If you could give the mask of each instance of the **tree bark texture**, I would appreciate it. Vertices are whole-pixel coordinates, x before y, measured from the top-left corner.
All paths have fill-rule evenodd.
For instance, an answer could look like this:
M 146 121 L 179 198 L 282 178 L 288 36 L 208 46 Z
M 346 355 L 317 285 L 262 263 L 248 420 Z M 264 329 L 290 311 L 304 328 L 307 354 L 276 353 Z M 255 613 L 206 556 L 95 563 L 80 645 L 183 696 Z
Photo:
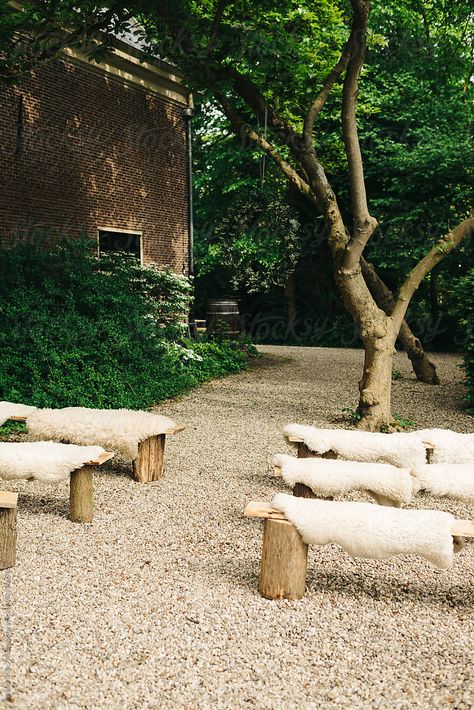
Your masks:
M 423 348 L 422 344 L 418 338 L 412 332 L 405 320 L 403 320 L 398 337 L 398 340 L 405 350 L 418 380 L 427 384 L 431 384 L 435 385 L 440 383 L 435 364 L 431 362 Z M 392 293 L 377 273 L 372 265 L 368 263 L 362 258 L 361 265 L 364 278 L 374 299 L 379 307 L 384 310 L 387 315 L 391 315 L 395 301 Z

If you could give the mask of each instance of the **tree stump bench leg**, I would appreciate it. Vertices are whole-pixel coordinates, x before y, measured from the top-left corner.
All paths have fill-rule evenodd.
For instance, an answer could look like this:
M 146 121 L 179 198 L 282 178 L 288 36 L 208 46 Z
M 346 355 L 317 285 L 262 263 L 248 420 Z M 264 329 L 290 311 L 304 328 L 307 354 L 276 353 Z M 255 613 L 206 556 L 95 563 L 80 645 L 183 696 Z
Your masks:
M 300 441 L 301 442 L 297 442 L 297 458 L 316 458 L 337 459 L 337 454 L 331 450 L 321 455 L 319 455 L 312 451 L 307 447 L 305 443 Z
M 93 519 L 93 466 L 87 465 L 72 472 L 70 478 L 70 520 L 74 522 L 83 523 L 91 523 Z
M 140 482 L 145 483 L 160 480 L 163 476 L 164 464 L 165 434 L 161 434 L 149 438 L 140 443 L 138 449 L 138 456 L 133 463 L 133 470 L 135 479 Z
M 303 541 L 299 533 L 293 524 L 285 520 L 265 519 L 264 526 L 263 540 L 259 587 L 260 594 L 267 599 L 282 599 L 295 600 L 303 597 L 306 585 L 307 561 L 308 547 Z
M 11 568 L 16 564 L 17 519 L 17 502 L 18 494 L 9 492 L 0 492 L 0 570 Z
M 300 497 L 310 499 L 318 499 L 318 497 L 311 488 L 302 483 L 295 483 L 293 490 L 293 495 L 296 497 Z M 332 501 L 334 496 L 327 496 L 320 499 Z
M 294 484 L 293 491 L 293 495 L 297 497 L 307 498 L 311 499 L 315 499 L 318 497 L 314 493 L 311 488 L 302 483 L 299 482 Z

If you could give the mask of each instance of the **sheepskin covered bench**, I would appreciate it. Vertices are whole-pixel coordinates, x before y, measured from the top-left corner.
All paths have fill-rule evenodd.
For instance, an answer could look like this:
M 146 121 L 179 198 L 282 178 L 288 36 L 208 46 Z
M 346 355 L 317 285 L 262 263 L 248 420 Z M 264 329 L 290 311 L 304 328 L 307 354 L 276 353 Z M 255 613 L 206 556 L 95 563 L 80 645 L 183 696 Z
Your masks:
M 463 546 L 463 537 L 474 538 L 474 522 L 467 520 L 458 520 L 448 513 L 429 510 L 409 510 L 381 507 L 369 503 L 339 502 L 299 498 L 285 494 L 277 494 L 271 504 L 256 502 L 249 503 L 244 512 L 245 516 L 265 519 L 259 586 L 260 595 L 270 599 L 299 599 L 303 597 L 306 585 L 307 560 L 308 544 L 318 545 L 337 544 L 352 556 L 373 559 L 383 559 L 402 554 L 414 554 L 422 557 L 441 569 L 449 569 L 453 563 L 453 553 Z
M 21 415 L 20 409 L 23 406 L 1 401 L 0 412 L 10 413 L 10 419 L 27 421 L 29 438 L 34 441 L 51 440 L 63 443 L 83 445 L 97 445 L 121 454 L 127 460 L 132 461 L 135 480 L 145 483 L 158 480 L 163 476 L 164 462 L 165 436 L 184 430 L 184 426 L 178 425 L 168 417 L 148 412 L 123 409 L 113 410 L 101 410 L 79 407 L 71 407 L 60 409 L 34 409 Z
M 403 469 L 387 464 L 355 462 L 344 460 L 332 460 L 321 458 L 298 458 L 283 454 L 278 454 L 273 457 L 274 474 L 282 477 L 286 484 L 293 488 L 293 494 L 298 497 L 331 499 L 335 496 L 357 491 L 367 492 L 380 505 L 399 507 L 410 503 L 417 492 L 424 491 L 436 496 L 452 498 L 469 502 L 474 501 L 474 464 L 425 464 L 412 469 Z
M 22 404 L 11 403 L 6 401 L 0 401 L 0 426 L 3 426 L 7 420 L 20 421 L 24 421 L 28 415 L 35 411 L 36 407 Z
M 421 440 L 429 452 L 429 463 L 437 464 L 448 463 L 470 463 L 474 464 L 474 433 L 460 433 L 445 429 L 425 429 L 407 433 L 407 436 Z
M 52 441 L 37 442 L 0 443 L 0 478 L 7 480 L 35 480 L 52 483 L 70 479 L 70 519 L 75 522 L 92 522 L 93 514 L 93 469 L 109 460 L 114 454 L 98 446 L 81 446 L 57 443 Z
M 414 489 L 413 476 L 409 469 L 404 469 L 388 464 L 358 462 L 320 458 L 296 458 L 290 455 L 278 454 L 272 458 L 275 476 L 281 476 L 287 485 L 293 488 L 294 495 L 299 497 L 331 499 L 335 496 L 357 491 L 367 492 L 380 505 L 399 507 L 408 504 L 412 501 Z
M 289 442 L 297 447 L 299 457 L 303 458 L 316 456 L 328 458 L 338 458 L 363 462 L 377 462 L 390 464 L 402 468 L 410 468 L 427 463 L 427 448 L 420 437 L 416 437 L 406 433 L 395 433 L 389 434 L 337 429 L 322 429 L 314 427 L 295 424 L 289 424 L 284 429 L 284 436 Z
M 0 571 L 14 566 L 16 562 L 16 550 L 17 528 L 16 524 L 17 518 L 17 507 L 18 493 L 7 491 L 0 491 Z
M 474 461 L 473 463 L 449 464 L 451 463 L 437 464 L 429 464 L 417 467 L 412 471 L 414 491 L 425 491 L 433 495 L 443 497 L 447 497 L 470 502 L 474 502 Z
M 284 435 L 288 442 L 296 446 L 298 450 L 298 456 L 302 458 L 315 456 L 329 458 L 339 458 L 356 461 L 383 462 L 403 468 L 410 468 L 429 463 L 474 463 L 474 433 L 460 433 L 442 429 L 426 429 L 413 432 L 388 434 L 336 429 L 322 429 L 306 425 L 290 424 L 284 428 Z

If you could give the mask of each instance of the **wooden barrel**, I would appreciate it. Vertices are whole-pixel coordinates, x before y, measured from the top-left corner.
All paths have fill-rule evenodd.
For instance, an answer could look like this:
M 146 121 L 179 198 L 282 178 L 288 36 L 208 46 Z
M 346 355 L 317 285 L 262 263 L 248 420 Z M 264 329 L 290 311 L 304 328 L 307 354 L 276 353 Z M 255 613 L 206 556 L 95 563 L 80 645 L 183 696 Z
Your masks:
M 224 298 L 218 299 L 209 299 L 207 309 L 207 334 L 215 334 L 234 339 L 238 338 L 241 330 L 240 325 L 240 318 L 238 302 L 236 299 Z

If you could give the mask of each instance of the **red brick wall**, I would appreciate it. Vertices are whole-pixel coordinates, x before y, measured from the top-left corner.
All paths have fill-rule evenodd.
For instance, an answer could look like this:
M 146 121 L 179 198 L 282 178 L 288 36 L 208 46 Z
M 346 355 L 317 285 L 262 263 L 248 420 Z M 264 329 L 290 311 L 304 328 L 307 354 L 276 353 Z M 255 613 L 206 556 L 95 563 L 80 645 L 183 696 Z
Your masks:
M 187 266 L 188 232 L 186 138 L 181 106 L 138 87 L 127 85 L 78 63 L 66 60 L 48 66 L 36 72 L 18 88 L 0 88 L 0 235 L 3 243 L 12 243 L 16 237 L 35 238 L 46 228 L 57 238 L 61 236 L 78 236 L 82 231 L 96 239 L 98 227 L 142 232 L 144 262 L 170 266 L 180 274 Z M 20 152 L 15 153 L 19 95 L 23 96 L 24 117 Z

